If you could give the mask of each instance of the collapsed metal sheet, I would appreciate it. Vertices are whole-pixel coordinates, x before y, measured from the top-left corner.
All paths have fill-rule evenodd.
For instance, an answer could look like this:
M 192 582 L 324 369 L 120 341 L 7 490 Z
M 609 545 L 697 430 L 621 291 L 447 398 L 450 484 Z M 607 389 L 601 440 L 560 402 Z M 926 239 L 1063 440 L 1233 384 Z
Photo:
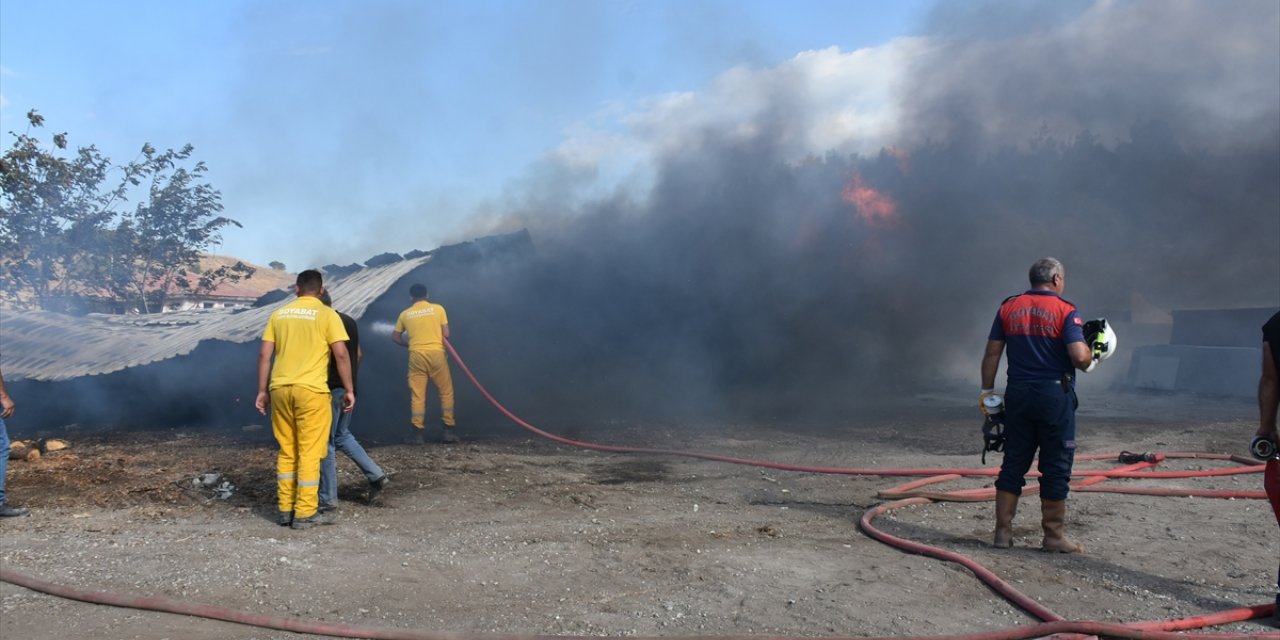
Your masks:
M 247 309 L 206 309 L 143 315 L 90 314 L 85 316 L 72 316 L 44 311 L 5 310 L 0 315 L 0 349 L 5 380 L 61 381 L 83 376 L 104 374 L 189 354 L 203 341 L 212 340 L 240 343 L 258 340 L 269 316 L 275 309 L 293 299 L 289 297 L 270 305 Z M 430 255 L 361 270 L 325 284 L 345 313 L 359 319 L 371 303 L 407 274 L 432 259 Z

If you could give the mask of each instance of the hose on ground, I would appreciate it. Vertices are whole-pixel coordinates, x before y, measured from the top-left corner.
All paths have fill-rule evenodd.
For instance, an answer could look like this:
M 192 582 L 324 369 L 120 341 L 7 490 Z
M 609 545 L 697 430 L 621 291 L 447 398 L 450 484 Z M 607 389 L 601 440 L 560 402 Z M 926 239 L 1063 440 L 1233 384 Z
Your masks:
M 1042 623 L 984 632 L 927 636 L 894 636 L 859 640 L 1017 640 L 1064 634 L 1145 640 L 1203 640 L 1242 637 L 1238 634 L 1173 632 L 1247 620 L 1273 614 L 1274 604 L 1245 607 L 1183 619 L 1127 624 L 1067 620 L 1017 590 L 977 562 L 958 553 L 893 536 L 873 527 L 874 518 L 896 508 L 945 500 L 969 502 L 991 500 L 987 489 L 916 493 L 918 487 L 971 476 L 992 476 L 996 469 L 849 469 L 795 465 L 676 450 L 604 445 L 568 439 L 536 428 L 504 407 L 480 383 L 448 340 L 444 341 L 448 351 L 474 385 L 495 408 L 518 425 L 546 439 L 576 447 L 605 452 L 679 456 L 790 471 L 825 474 L 926 477 L 880 493 L 882 498 L 896 496 L 896 501 L 870 508 L 859 521 L 860 528 L 872 537 L 896 548 L 961 564 L 1008 601 L 1040 619 Z M 90 603 L 179 614 L 279 630 L 326 636 L 391 640 L 588 640 L 588 636 L 439 633 L 311 621 L 241 611 L 228 608 L 155 597 L 125 595 L 78 588 L 35 578 L 0 566 L 0 581 L 52 595 Z M 1103 490 L 1093 485 L 1111 478 L 1185 478 L 1261 472 L 1263 465 L 1190 472 L 1143 472 L 1165 458 L 1178 457 L 1230 460 L 1248 465 L 1248 460 L 1216 454 L 1177 453 L 1107 471 L 1078 471 L 1073 474 L 1086 478 L 1072 485 L 1074 490 Z M 1208 497 L 1257 499 L 1260 492 L 1195 492 L 1133 488 L 1118 492 L 1154 495 L 1197 495 Z M 697 636 L 697 640 L 798 640 L 802 638 L 755 636 Z M 1250 634 L 1250 638 L 1280 638 L 1280 634 Z M 641 640 L 682 640 L 677 637 L 641 638 Z M 1101 456 L 1079 456 L 1083 460 Z
M 514 423 L 531 432 L 548 440 L 580 448 L 605 452 L 677 456 L 781 470 L 823 474 L 881 476 L 936 476 L 942 474 L 962 476 L 998 476 L 998 469 L 943 469 L 933 468 L 877 469 L 841 468 L 798 465 L 679 450 L 598 444 L 568 438 L 545 431 L 527 422 L 502 405 L 480 382 L 446 338 L 445 345 L 454 360 L 476 388 L 494 408 Z M 1210 475 L 1230 475 L 1246 473 L 1260 473 L 1266 465 L 1257 464 L 1249 466 L 1201 471 L 1139 473 L 1123 468 L 1119 470 L 1073 470 L 1074 475 L 1085 476 L 1141 478 L 1162 478 L 1167 479 L 1200 477 Z M 1189 453 L 1170 453 L 1163 456 L 1238 461 L 1238 457 L 1221 454 Z M 1119 454 L 1095 454 L 1076 457 L 1078 460 L 1115 459 Z M 1039 472 L 1030 472 L 1027 477 L 1038 477 Z M 1148 466 L 1154 463 L 1136 463 Z M 1145 468 L 1133 465 L 1132 469 Z
M 380 640 L 600 640 L 592 636 L 454 633 L 448 632 L 420 632 L 411 630 L 307 621 L 294 618 L 245 612 L 218 606 L 193 603 L 158 597 L 131 596 L 78 588 L 38 579 L 0 566 L 0 580 L 38 592 L 89 603 L 191 616 L 264 628 L 326 636 Z M 1190 634 L 1138 629 L 1112 623 L 1061 620 L 992 631 L 963 634 L 921 636 L 824 637 L 824 640 L 1019 640 L 1071 633 L 1138 640 L 1212 640 L 1240 638 L 1240 634 Z M 810 640 L 805 638 L 782 636 L 727 636 L 631 636 L 635 640 Z M 1263 634 L 1251 638 L 1280 638 L 1280 634 Z M 1265 608 L 1257 608 L 1257 615 L 1265 615 Z
M 783 470 L 824 474 L 927 477 L 881 493 L 882 498 L 891 493 L 907 499 L 870 509 L 860 520 L 862 530 L 878 540 L 902 549 L 959 563 L 967 567 L 987 585 L 1016 606 L 1044 621 L 1063 621 L 1061 617 L 1009 585 L 993 573 L 972 560 L 959 554 L 889 535 L 875 528 L 871 523 L 878 514 L 902 506 L 938 501 L 988 501 L 994 498 L 995 488 L 931 493 L 927 496 L 908 497 L 911 487 L 970 476 L 992 476 L 998 474 L 998 469 L 849 469 L 795 465 L 676 450 L 606 445 L 579 441 L 549 433 L 527 422 L 503 406 L 480 382 L 447 339 L 445 345 L 455 361 L 479 392 L 500 412 L 518 425 L 535 434 L 559 443 L 599 451 L 679 456 Z M 1239 456 L 1194 452 L 1174 452 L 1162 454 L 1112 470 L 1074 470 L 1073 475 L 1085 478 L 1071 484 L 1074 490 L 1106 490 L 1093 486 L 1112 478 L 1156 479 L 1189 478 L 1263 472 L 1265 466 Z M 1268 615 L 1275 609 L 1273 604 L 1234 609 L 1209 615 L 1159 623 L 1186 629 L 1216 625 Z M 1221 460 L 1239 463 L 1242 467 L 1191 471 L 1160 472 L 1144 471 L 1164 460 L 1173 458 Z M 1128 487 L 1118 492 L 1157 495 L 1192 495 L 1230 499 L 1265 499 L 1265 492 L 1231 491 L 1215 491 L 1211 492 Z M 1117 460 L 1123 454 L 1090 454 L 1077 456 L 1078 460 Z

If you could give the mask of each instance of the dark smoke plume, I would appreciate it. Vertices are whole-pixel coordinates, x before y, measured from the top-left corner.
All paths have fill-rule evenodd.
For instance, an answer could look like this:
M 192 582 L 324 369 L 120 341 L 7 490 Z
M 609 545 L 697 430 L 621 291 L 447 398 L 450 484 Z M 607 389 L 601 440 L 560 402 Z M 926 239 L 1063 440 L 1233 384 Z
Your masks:
M 1280 9 L 1272 2 L 1211 3 L 1119 2 L 1031 12 L 1024 3 L 942 4 L 935 45 L 916 61 L 900 98 L 902 147 L 871 156 L 788 157 L 781 142 L 791 134 L 789 114 L 803 112 L 803 96 L 784 92 L 754 123 L 754 136 L 708 127 L 658 159 L 655 183 L 643 197 L 620 195 L 580 205 L 567 218 L 532 204 L 519 217 L 542 222 L 532 229 L 540 254 L 528 267 L 487 283 L 475 282 L 451 312 L 459 339 L 496 385 L 527 410 L 558 417 L 582 408 L 623 415 L 818 416 L 846 409 L 878 394 L 933 387 L 953 381 L 976 382 L 978 360 L 995 308 L 1003 297 L 1025 290 L 1027 267 L 1040 256 L 1053 255 L 1068 265 L 1068 294 L 1087 317 L 1105 313 L 1123 321 L 1135 297 L 1168 308 L 1280 305 Z M 892 216 L 869 218 L 844 196 L 855 179 L 897 206 Z M 995 24 L 987 18 L 1015 8 L 1023 14 Z
M 1162 309 L 1280 306 L 1280 4 L 1261 2 L 944 3 L 934 12 L 897 95 L 898 139 L 880 153 L 797 156 L 795 142 L 821 108 L 806 84 L 784 74 L 744 75 L 769 102 L 753 119 L 681 131 L 632 131 L 662 140 L 650 188 L 582 199 L 578 194 L 598 176 L 587 166 L 553 162 L 532 169 L 516 204 L 500 210 L 529 231 L 535 250 L 423 271 L 434 300 L 448 306 L 456 346 L 493 392 L 519 414 L 557 430 L 581 420 L 617 418 L 792 420 L 862 415 L 877 397 L 977 385 L 978 360 L 996 307 L 1004 297 L 1025 290 L 1027 269 L 1036 258 L 1052 254 L 1068 266 L 1067 296 L 1088 316 L 1104 315 L 1124 323 L 1135 301 Z M 408 302 L 405 282 L 360 318 L 366 350 L 357 428 L 402 434 L 407 417 L 403 353 L 370 326 L 390 322 Z M 455 369 L 463 426 L 504 425 Z M 243 380 L 253 367 L 251 345 L 225 366 Z M 860 148 L 834 139 L 831 149 Z

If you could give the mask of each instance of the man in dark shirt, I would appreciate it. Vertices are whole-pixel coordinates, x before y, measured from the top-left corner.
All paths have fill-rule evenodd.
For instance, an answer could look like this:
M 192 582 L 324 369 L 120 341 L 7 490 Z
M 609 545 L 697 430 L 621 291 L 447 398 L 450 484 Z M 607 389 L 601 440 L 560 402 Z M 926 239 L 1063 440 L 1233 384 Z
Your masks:
M 1039 449 L 1040 487 L 1044 551 L 1082 553 L 1084 548 L 1065 537 L 1065 509 L 1075 450 L 1075 410 L 1078 403 L 1074 388 L 1075 369 L 1086 370 L 1093 361 L 1091 350 L 1084 344 L 1083 325 L 1075 306 L 1060 297 L 1065 285 L 1065 271 L 1058 259 L 1042 258 L 1029 271 L 1031 290 L 1004 300 L 993 323 L 981 366 L 980 404 L 995 393 L 994 384 L 1002 354 L 1008 346 L 1007 382 L 1004 415 L 1006 441 L 1003 461 L 996 483 L 996 521 L 993 546 L 1012 547 L 1012 522 L 1028 471 Z
M 337 475 L 335 451 L 340 450 L 358 466 L 370 484 L 369 499 L 373 500 L 387 484 L 389 480 L 384 472 L 370 457 L 350 431 L 351 412 L 341 412 L 344 390 L 334 364 L 331 360 L 329 374 L 329 385 L 332 390 L 334 416 L 327 456 L 322 460 L 319 493 L 320 510 L 326 513 L 337 508 Z M 358 366 L 362 358 L 362 352 L 359 345 L 358 326 L 354 319 L 341 312 L 337 312 L 350 339 L 347 344 L 348 351 L 352 356 L 351 376 L 353 388 L 356 384 Z M 327 289 L 319 298 L 327 307 L 333 305 Z

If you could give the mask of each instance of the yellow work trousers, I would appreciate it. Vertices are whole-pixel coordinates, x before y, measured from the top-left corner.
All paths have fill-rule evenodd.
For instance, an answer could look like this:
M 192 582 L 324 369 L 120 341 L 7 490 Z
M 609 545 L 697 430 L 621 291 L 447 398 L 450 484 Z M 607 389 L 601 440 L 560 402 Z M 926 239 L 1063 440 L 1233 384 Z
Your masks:
M 417 429 L 423 429 L 425 425 L 427 383 L 434 383 L 438 390 L 441 403 L 443 424 L 447 427 L 455 427 L 454 406 L 454 391 L 446 353 L 442 351 L 432 351 L 428 352 L 410 351 L 408 363 L 408 382 L 411 398 L 411 422 Z
M 318 494 L 321 461 L 327 454 L 332 417 L 331 396 L 327 391 L 323 393 L 290 384 L 270 391 L 273 431 L 279 445 L 277 465 L 278 508 L 280 512 L 292 512 L 295 519 L 307 518 L 316 514 L 319 505 Z

